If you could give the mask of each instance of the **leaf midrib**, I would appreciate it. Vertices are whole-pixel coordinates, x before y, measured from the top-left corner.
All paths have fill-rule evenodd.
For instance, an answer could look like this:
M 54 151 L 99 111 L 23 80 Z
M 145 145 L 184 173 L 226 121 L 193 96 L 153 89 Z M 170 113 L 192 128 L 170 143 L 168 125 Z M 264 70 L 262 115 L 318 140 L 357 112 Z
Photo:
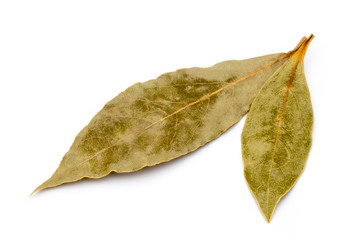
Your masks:
M 274 161 L 276 153 L 277 145 L 279 141 L 280 129 L 281 131 L 282 126 L 281 126 L 284 113 L 287 102 L 288 95 L 290 90 L 291 90 L 291 86 L 299 61 L 301 60 L 303 61 L 304 56 L 308 46 L 313 37 L 313 35 L 312 34 L 309 38 L 304 41 L 303 40 L 299 43 L 297 47 L 296 54 L 297 54 L 295 62 L 291 72 L 287 86 L 286 91 L 284 98 L 281 114 L 278 121 L 278 125 L 276 137 L 274 145 L 274 148 L 272 156 L 268 175 L 267 186 L 267 197 L 266 201 L 267 207 L 267 213 L 268 221 L 269 223 L 272 215 L 273 214 L 269 214 L 269 203 L 270 183 L 271 175 Z

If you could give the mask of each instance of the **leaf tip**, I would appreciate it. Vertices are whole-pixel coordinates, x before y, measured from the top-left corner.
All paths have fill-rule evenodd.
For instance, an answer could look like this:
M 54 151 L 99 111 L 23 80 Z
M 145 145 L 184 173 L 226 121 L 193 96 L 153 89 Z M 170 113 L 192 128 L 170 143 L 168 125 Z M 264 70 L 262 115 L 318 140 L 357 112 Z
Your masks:
M 40 190 L 41 190 L 40 187 L 41 186 L 37 187 L 35 190 L 34 189 L 32 193 L 31 191 L 31 195 L 30 193 L 29 198 L 34 194 Z
M 30 198 L 36 191 L 35 189 L 28 197 Z
M 267 223 L 271 223 L 270 222 L 272 218 L 273 213 L 272 215 L 271 213 L 271 215 L 265 216 Z
M 272 218 L 273 212 L 269 214 L 264 214 L 266 213 L 262 212 L 264 217 L 267 222 L 267 223 L 271 223 L 270 222 Z

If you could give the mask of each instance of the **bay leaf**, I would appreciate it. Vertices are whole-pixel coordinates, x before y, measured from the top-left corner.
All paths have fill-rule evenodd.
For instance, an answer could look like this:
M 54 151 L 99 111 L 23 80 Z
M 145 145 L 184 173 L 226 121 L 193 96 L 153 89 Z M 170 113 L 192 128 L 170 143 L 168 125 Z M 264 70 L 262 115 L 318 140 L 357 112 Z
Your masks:
M 59 166 L 53 175 L 46 181 L 35 189 L 33 192 L 86 178 L 101 178 L 112 172 L 122 173 L 136 171 L 145 167 L 169 161 L 195 150 L 218 136 L 241 119 L 243 115 L 247 113 L 254 98 L 266 80 L 297 50 L 298 46 L 294 50 L 287 53 L 274 54 L 245 60 L 233 60 L 222 62 L 208 68 L 194 68 L 182 69 L 161 75 L 157 79 L 135 84 L 107 103 L 103 108 L 77 136 L 69 150 L 64 156 Z
M 251 107 L 245 123 L 241 138 L 242 144 L 242 153 L 244 165 L 244 174 L 249 187 L 258 204 L 261 211 L 269 223 L 276 206 L 280 200 L 294 185 L 304 169 L 310 150 L 312 142 L 313 114 L 309 91 L 304 74 L 304 56 L 308 46 L 314 36 L 312 34 L 308 39 L 304 39 L 295 53 L 289 58 L 285 62 L 264 84 L 254 101 Z

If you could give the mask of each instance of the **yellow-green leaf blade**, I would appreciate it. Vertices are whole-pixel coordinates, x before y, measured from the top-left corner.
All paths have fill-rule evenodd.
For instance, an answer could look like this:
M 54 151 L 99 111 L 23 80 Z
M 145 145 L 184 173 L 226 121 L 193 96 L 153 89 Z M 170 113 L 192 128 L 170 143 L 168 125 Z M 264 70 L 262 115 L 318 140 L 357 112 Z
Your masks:
M 58 168 L 51 178 L 38 187 L 35 191 L 69 182 L 77 181 L 85 177 L 98 178 L 105 176 L 111 172 L 130 172 L 171 160 L 194 150 L 215 138 L 239 120 L 248 110 L 252 101 L 266 79 L 282 65 L 289 55 L 281 53 L 239 61 L 228 61 L 217 64 L 209 68 L 197 68 L 181 69 L 174 72 L 163 74 L 157 79 L 135 84 L 107 103 L 104 107 L 78 135 L 70 149 L 65 155 Z
M 249 187 L 267 221 L 270 221 L 276 206 L 280 199 L 293 187 L 303 170 L 310 150 L 312 139 L 313 115 L 309 91 L 307 85 L 303 69 L 303 57 L 307 47 L 313 36 L 304 42 L 297 52 L 284 63 L 271 77 L 263 86 L 253 103 L 246 120 L 242 135 L 242 152 L 243 156 L 245 177 Z

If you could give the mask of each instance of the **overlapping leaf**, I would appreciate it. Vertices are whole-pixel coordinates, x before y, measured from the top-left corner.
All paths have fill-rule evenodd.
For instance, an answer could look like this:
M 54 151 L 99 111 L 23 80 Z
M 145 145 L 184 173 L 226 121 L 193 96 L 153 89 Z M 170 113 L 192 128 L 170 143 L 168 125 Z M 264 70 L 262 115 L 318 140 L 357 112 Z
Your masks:
M 249 187 L 267 221 L 270 221 L 276 206 L 280 199 L 293 187 L 303 170 L 309 153 L 312 141 L 313 115 L 309 92 L 304 73 L 304 65 L 303 61 L 306 50 L 314 35 L 311 35 L 308 39 L 304 39 L 297 50 L 266 82 L 255 99 L 248 114 L 242 135 L 242 152 L 244 164 L 245 177 Z

